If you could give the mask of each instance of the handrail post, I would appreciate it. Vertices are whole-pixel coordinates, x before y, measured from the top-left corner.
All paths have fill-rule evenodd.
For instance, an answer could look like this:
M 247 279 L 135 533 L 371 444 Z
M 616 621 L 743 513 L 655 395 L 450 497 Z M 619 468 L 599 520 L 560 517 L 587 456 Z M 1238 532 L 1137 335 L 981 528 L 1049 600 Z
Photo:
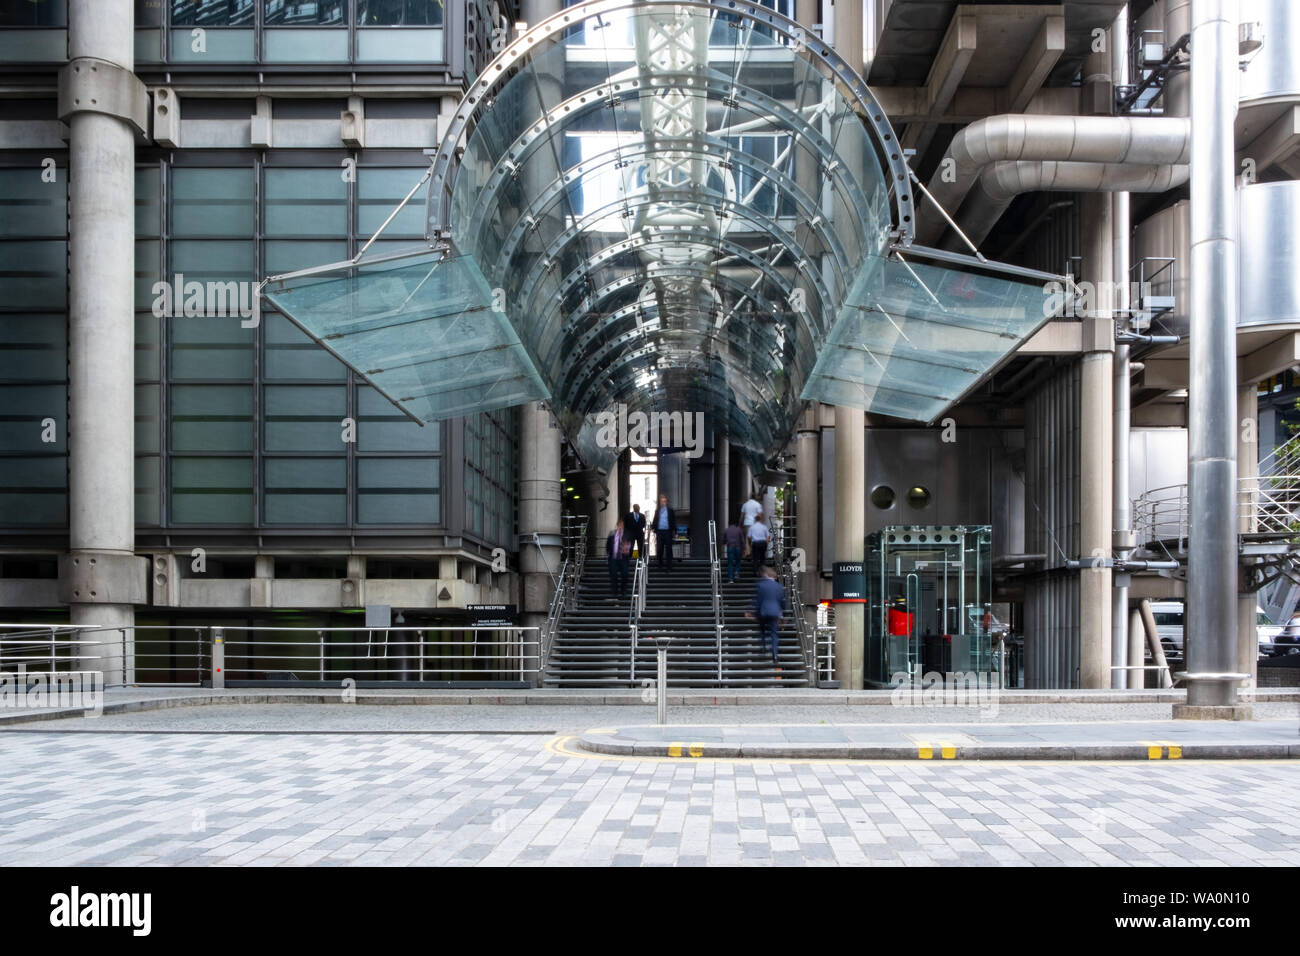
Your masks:
M 220 627 L 210 627 L 211 639 L 212 673 L 211 682 L 213 689 L 225 689 L 224 628 Z

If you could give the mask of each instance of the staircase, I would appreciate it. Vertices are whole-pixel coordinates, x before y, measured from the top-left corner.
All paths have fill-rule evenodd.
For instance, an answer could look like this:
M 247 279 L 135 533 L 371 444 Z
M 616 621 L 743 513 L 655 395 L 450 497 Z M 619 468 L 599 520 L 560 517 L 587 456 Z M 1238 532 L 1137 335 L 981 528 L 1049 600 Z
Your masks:
M 1247 590 L 1258 592 L 1260 601 L 1273 620 L 1288 620 L 1300 600 L 1300 441 L 1293 439 L 1259 462 L 1259 476 L 1239 478 L 1238 505 L 1239 532 L 1238 550 Z M 1173 558 L 1181 565 L 1172 575 L 1185 580 L 1189 527 L 1188 485 L 1184 484 L 1149 490 L 1134 502 L 1134 530 L 1139 547 L 1134 557 Z
M 585 568 L 574 599 L 559 622 L 544 676 L 546 686 L 574 688 L 640 686 L 656 677 L 656 644 L 652 637 L 669 633 L 675 638 L 668 650 L 668 681 L 671 686 L 705 688 L 807 687 L 809 682 L 790 610 L 780 628 L 780 663 L 773 666 L 768 649 L 761 648 L 757 622 L 743 617 L 751 605 L 755 580 L 747 566 L 737 584 L 721 586 L 724 606 L 721 663 L 714 620 L 709 561 L 702 559 L 675 560 L 671 574 L 650 565 L 646 585 L 646 604 L 638 625 L 639 640 L 633 669 L 629 622 L 630 599 L 613 600 L 605 561 L 591 561 Z

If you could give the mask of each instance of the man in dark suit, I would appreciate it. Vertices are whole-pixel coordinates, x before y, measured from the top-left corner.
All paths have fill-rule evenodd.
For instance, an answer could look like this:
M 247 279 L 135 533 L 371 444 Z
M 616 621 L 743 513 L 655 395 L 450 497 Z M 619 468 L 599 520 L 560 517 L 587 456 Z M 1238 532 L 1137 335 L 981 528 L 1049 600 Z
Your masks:
M 624 522 L 619 521 L 614 531 L 609 534 L 606 541 L 606 552 L 609 571 L 611 591 L 617 600 L 627 597 L 629 572 L 628 567 L 628 558 L 631 548 L 631 538 L 624 532 Z
M 645 529 L 647 524 L 645 515 L 641 512 L 639 504 L 634 504 L 631 511 L 624 517 L 624 525 L 627 532 L 638 552 L 641 559 L 647 558 Z
M 761 643 L 770 649 L 773 664 L 779 663 L 779 625 L 786 608 L 786 595 L 783 587 L 775 578 L 775 570 L 768 566 L 763 568 L 756 587 L 752 610 L 745 615 L 752 619 L 757 618 L 759 622 Z
M 660 495 L 658 506 L 651 521 L 651 528 L 656 536 L 657 566 L 671 572 L 672 556 L 672 543 L 675 530 L 675 513 L 668 503 L 668 495 Z

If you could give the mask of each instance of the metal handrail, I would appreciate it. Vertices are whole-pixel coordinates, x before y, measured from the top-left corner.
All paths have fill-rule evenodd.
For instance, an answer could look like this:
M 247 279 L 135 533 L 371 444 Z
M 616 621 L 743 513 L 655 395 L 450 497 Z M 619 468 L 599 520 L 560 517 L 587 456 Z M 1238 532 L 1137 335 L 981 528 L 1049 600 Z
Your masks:
M 632 586 L 632 595 L 629 610 L 628 622 L 630 646 L 630 679 L 633 683 L 636 679 L 637 644 L 639 621 L 644 610 L 646 587 L 647 563 L 644 554 L 637 559 Z
M 711 518 L 708 522 L 708 537 L 713 616 L 716 637 L 717 679 L 720 684 L 723 679 L 723 634 L 724 618 L 721 588 L 721 572 L 717 539 L 716 521 Z
M 540 634 L 540 656 L 538 668 L 539 680 L 547 669 L 555 638 L 564 615 L 576 593 L 584 569 L 588 543 L 587 538 L 588 516 L 569 516 L 564 517 L 563 538 L 564 556 L 554 593 L 548 609 L 547 617 Z

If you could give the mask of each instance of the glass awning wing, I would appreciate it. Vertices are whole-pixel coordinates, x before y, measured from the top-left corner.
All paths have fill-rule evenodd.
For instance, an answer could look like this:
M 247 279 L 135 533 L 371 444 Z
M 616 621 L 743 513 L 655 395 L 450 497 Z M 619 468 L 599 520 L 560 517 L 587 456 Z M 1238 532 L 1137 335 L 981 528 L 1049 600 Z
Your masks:
M 837 319 L 801 397 L 805 399 L 862 408 L 874 413 L 930 423 L 978 384 L 1021 343 L 1053 315 L 1053 300 L 1042 282 L 1022 281 L 916 262 L 877 258 L 864 267 Z
M 291 320 L 357 372 L 415 420 L 426 422 L 542 399 L 549 395 L 508 319 L 494 305 L 493 295 L 475 262 L 469 257 L 446 258 L 427 252 L 418 256 L 370 266 L 341 265 L 339 272 L 285 284 L 272 283 L 264 290 L 269 300 Z

